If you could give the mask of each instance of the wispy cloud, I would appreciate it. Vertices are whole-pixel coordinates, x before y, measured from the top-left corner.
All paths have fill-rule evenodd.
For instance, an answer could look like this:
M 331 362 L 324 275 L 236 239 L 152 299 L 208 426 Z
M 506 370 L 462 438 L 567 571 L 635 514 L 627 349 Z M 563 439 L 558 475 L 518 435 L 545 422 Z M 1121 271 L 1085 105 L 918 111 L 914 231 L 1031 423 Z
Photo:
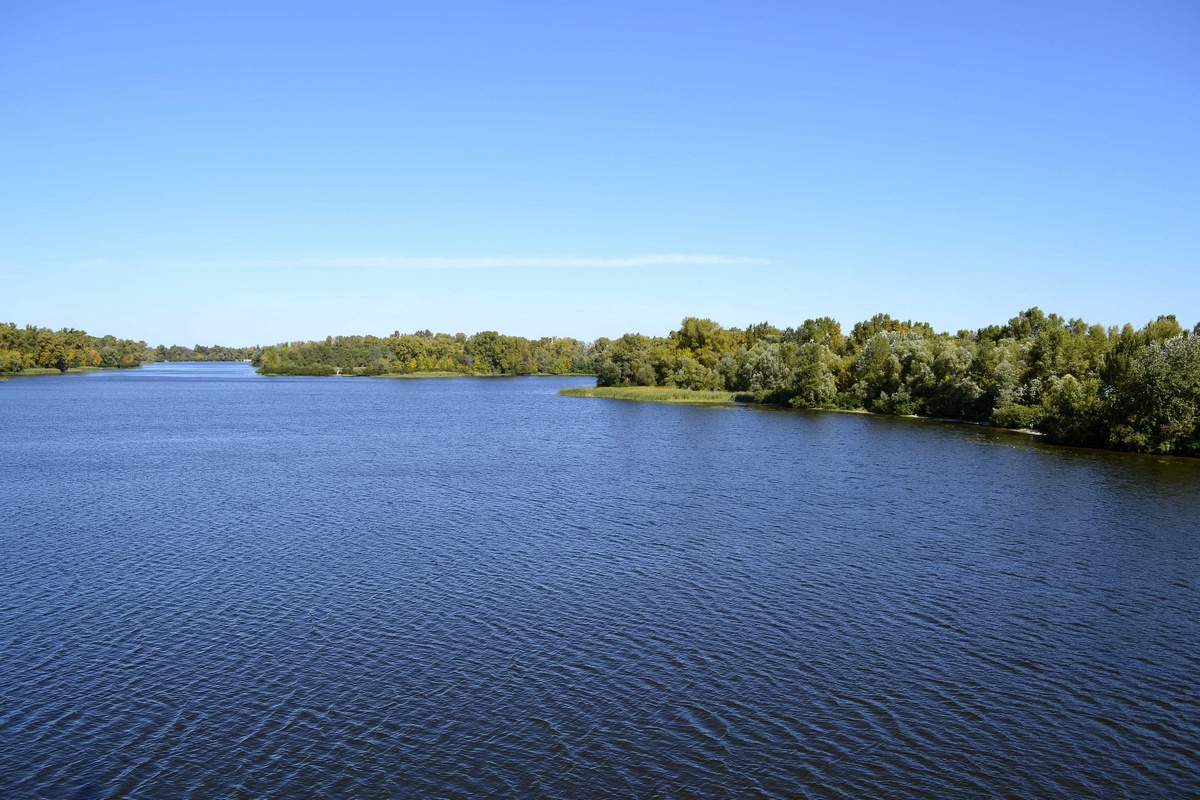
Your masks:
M 300 268 L 311 267 L 344 268 L 422 269 L 427 270 L 514 268 L 622 268 L 685 265 L 708 266 L 744 266 L 768 264 L 764 259 L 710 255 L 664 254 L 652 254 L 623 257 L 504 257 L 346 257 L 291 259 L 252 259 L 224 262 L 227 266 L 238 267 Z

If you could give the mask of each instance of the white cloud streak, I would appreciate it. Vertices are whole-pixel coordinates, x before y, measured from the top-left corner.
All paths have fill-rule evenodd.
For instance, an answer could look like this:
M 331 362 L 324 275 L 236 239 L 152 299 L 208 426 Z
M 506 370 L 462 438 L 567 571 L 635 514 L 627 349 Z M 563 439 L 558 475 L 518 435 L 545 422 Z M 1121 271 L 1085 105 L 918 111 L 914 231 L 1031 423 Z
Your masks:
M 664 254 L 653 254 L 614 258 L 592 257 L 344 257 L 279 260 L 239 260 L 224 262 L 229 266 L 243 268 L 367 268 L 436 270 L 459 269 L 533 268 L 571 269 L 576 268 L 628 268 L 684 265 L 699 266 L 748 266 L 769 264 L 765 259 L 708 255 Z

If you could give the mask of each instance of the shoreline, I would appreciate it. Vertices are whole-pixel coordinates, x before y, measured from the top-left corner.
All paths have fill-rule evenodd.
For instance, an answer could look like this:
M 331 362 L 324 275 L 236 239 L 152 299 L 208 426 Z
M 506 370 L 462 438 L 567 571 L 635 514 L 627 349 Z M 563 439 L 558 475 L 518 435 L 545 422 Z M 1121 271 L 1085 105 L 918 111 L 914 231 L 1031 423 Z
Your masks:
M 16 372 L 6 372 L 0 373 L 0 380 L 21 377 L 33 377 L 53 375 L 72 374 L 109 370 L 132 369 L 128 367 L 110 367 L 85 366 L 81 367 L 72 367 L 64 371 L 51 367 L 36 367 L 26 368 Z
M 256 374 L 266 377 L 297 377 L 407 379 L 444 378 L 553 378 L 582 377 L 595 378 L 595 374 L 583 373 L 564 373 L 560 374 L 546 373 L 515 374 L 438 371 L 423 371 L 404 373 L 387 373 L 368 375 L 352 373 L 319 374 L 263 372 L 255 370 Z
M 626 386 L 624 387 L 570 387 L 561 389 L 556 393 L 561 396 L 611 399 L 672 404 L 709 405 L 753 405 L 744 393 L 715 390 L 695 390 L 656 386 Z
M 557 394 L 566 397 L 578 397 L 672 404 L 734 406 L 794 412 L 828 412 L 927 421 L 959 425 L 967 425 L 1042 438 L 1046 437 L 1046 433 L 1026 428 L 1018 429 L 1001 427 L 980 421 L 941 417 L 934 417 L 911 414 L 884 414 L 865 409 L 815 408 L 798 408 L 777 404 L 759 403 L 746 393 L 711 390 L 694 390 L 655 386 L 622 387 L 581 387 L 560 389 Z M 1083 448 L 1102 450 L 1106 452 L 1124 452 L 1103 448 Z
M 556 393 L 560 396 L 680 405 L 700 405 L 722 407 L 742 407 L 753 410 L 794 413 L 814 412 L 865 415 L 881 419 L 901 419 L 944 424 L 971 426 L 994 432 L 1029 437 L 1031 443 L 1078 452 L 1087 452 L 1134 458 L 1152 458 L 1159 461 L 1179 461 L 1194 463 L 1197 457 L 1179 453 L 1162 453 L 1073 444 L 1049 439 L 1047 433 L 1027 428 L 1005 428 L 980 421 L 940 417 L 930 417 L 910 414 L 904 415 L 879 413 L 863 409 L 815 408 L 797 408 L 784 405 L 760 403 L 750 399 L 660 399 L 644 395 L 652 393 L 643 390 L 656 390 L 660 393 L 668 392 L 702 394 L 720 394 L 746 397 L 745 393 L 689 390 L 669 387 L 582 387 L 561 389 Z M 625 397 L 609 390 L 630 392 Z

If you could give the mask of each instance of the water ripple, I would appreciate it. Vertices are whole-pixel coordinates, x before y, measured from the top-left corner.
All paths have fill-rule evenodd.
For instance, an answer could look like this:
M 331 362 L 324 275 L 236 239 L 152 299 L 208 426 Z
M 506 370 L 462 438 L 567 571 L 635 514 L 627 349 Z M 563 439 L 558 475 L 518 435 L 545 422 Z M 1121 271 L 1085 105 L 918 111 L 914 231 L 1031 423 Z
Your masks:
M 1048 448 L 1003 434 L 904 420 L 578 401 L 553 395 L 562 382 L 548 379 L 391 381 L 247 378 L 243 366 L 204 365 L 177 376 L 172 367 L 3 383 L 0 390 L 0 439 L 0 567 L 0 796 L 104 798 L 318 796 L 427 797 L 1189 797 L 1200 782 L 1200 538 L 1200 464 Z

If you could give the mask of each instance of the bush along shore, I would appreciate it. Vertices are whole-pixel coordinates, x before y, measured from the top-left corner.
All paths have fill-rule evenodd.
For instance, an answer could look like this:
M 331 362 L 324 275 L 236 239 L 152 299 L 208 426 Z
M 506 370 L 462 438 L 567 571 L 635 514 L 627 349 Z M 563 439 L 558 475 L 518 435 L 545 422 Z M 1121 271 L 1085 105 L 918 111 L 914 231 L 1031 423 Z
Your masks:
M 590 349 L 597 376 L 596 390 L 565 390 L 564 394 L 678 402 L 753 402 L 805 408 L 850 410 L 951 419 L 1040 432 L 1054 442 L 1140 452 L 1200 456 L 1200 325 L 1188 332 L 1171 316 L 1162 316 L 1140 328 L 1091 325 L 1031 308 L 1001 325 L 952 334 L 935 332 L 927 323 L 897 320 L 884 313 L 854 325 L 848 335 L 833 318 L 809 320 L 799 327 L 781 329 L 766 323 L 727 329 L 708 319 L 687 318 L 665 338 L 627 334 L 615 340 L 598 339 Z

